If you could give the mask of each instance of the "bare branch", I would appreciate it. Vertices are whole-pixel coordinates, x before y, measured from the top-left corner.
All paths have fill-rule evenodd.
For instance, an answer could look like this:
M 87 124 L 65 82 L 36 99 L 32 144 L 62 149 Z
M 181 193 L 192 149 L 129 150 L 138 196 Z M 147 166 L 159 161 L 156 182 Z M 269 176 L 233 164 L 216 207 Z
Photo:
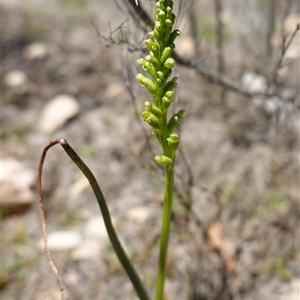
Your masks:
M 278 72 L 283 66 L 283 60 L 286 53 L 286 52 L 290 46 L 294 39 L 297 33 L 300 29 L 300 23 L 298 23 L 295 28 L 293 32 L 290 35 L 289 40 L 288 37 L 289 36 L 283 35 L 281 52 L 280 55 L 279 59 L 275 67 L 273 75 L 271 82 L 276 84 L 277 82 L 278 76 Z
M 222 21 L 222 12 L 223 8 L 222 4 L 222 0 L 215 0 L 215 5 L 216 25 L 216 35 L 217 39 L 218 59 L 218 71 L 220 74 L 224 73 L 224 67 L 225 69 L 224 62 L 223 50 L 224 34 L 224 25 Z
M 206 79 L 213 84 L 219 85 L 226 89 L 237 93 L 247 97 L 260 96 L 273 96 L 273 94 L 268 92 L 262 93 L 255 93 L 248 91 L 239 84 L 235 83 L 231 80 L 221 74 L 217 74 L 210 70 L 205 69 L 197 64 L 193 59 L 189 59 L 181 57 L 176 51 L 172 51 L 172 56 L 176 61 L 180 65 L 190 68 L 194 70 Z M 127 0 L 128 2 L 133 8 L 136 14 L 147 24 L 149 28 L 153 27 L 154 23 L 147 13 L 146 13 L 141 5 L 137 6 L 135 5 L 134 0 Z
M 276 1 L 272 0 L 267 0 L 269 1 L 268 6 L 268 16 L 267 20 L 268 24 L 267 26 L 266 43 L 265 54 L 267 66 L 268 65 L 272 62 L 273 51 L 272 42 L 272 38 L 274 31 L 275 27 L 276 11 Z

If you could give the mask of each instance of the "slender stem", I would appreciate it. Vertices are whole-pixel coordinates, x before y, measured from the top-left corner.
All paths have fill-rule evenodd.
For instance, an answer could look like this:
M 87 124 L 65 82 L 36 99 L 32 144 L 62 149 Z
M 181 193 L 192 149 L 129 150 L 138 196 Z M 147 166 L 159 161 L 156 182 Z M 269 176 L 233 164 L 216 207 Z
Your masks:
M 156 296 L 156 300 L 163 300 L 163 295 L 166 272 L 167 256 L 168 244 L 170 229 L 171 220 L 172 204 L 173 197 L 174 175 L 174 170 L 173 166 L 169 167 L 166 167 L 165 181 L 164 200 L 163 208 L 162 225 L 160 244 L 160 253 L 158 271 L 157 275 Z M 173 161 L 176 160 L 174 156 Z
M 111 220 L 110 213 L 106 203 L 106 201 L 98 183 L 94 175 L 69 144 L 66 140 L 62 139 L 58 139 L 50 143 L 46 148 L 48 151 L 50 145 L 52 146 L 58 143 L 62 146 L 68 155 L 71 159 L 77 166 L 82 172 L 88 180 L 91 186 L 96 197 L 102 213 L 103 218 L 109 238 L 119 259 L 130 279 L 138 295 L 141 300 L 150 300 L 146 290 L 141 281 L 139 276 L 124 250 L 119 240 Z M 42 168 L 42 162 L 39 167 Z

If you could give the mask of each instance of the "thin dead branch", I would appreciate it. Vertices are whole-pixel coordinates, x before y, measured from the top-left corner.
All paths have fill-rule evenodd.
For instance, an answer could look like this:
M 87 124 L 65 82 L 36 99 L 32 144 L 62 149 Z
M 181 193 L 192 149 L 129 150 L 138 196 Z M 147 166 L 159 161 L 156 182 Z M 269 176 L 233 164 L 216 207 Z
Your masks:
M 176 51 L 172 51 L 172 56 L 176 61 L 179 64 L 188 68 L 195 70 L 198 74 L 202 76 L 211 83 L 217 85 L 221 86 L 229 91 L 232 91 L 247 97 L 251 98 L 255 96 L 271 97 L 273 94 L 268 92 L 258 93 L 254 93 L 247 90 L 239 84 L 233 82 L 232 80 L 221 74 L 218 74 L 213 71 L 206 69 L 198 64 L 194 59 L 189 59 L 181 57 Z M 133 8 L 136 14 L 147 24 L 148 28 L 153 28 L 153 21 L 146 12 L 141 5 L 136 6 L 133 0 L 127 0 L 128 2 Z
M 297 33 L 300 29 L 300 23 L 298 23 L 295 28 L 293 32 L 288 36 L 289 35 L 283 35 L 282 42 L 282 44 L 280 56 L 274 70 L 273 75 L 271 82 L 274 84 L 277 84 L 278 78 L 278 74 L 279 70 L 283 67 L 283 60 L 285 55 L 287 51 L 294 39 Z
M 215 6 L 216 26 L 216 35 L 217 43 L 218 57 L 217 55 L 218 61 L 218 66 L 217 68 L 219 73 L 222 74 L 224 73 L 224 67 L 225 69 L 223 52 L 224 34 L 224 25 L 222 21 L 222 12 L 223 8 L 222 4 L 222 0 L 215 0 Z

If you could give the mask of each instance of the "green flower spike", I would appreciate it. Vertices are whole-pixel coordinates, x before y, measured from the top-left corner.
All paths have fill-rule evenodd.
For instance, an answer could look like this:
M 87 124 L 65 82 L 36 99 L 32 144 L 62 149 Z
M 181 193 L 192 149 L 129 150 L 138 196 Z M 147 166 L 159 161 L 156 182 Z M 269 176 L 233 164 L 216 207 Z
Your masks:
M 179 145 L 179 138 L 177 134 L 173 132 L 178 124 L 183 118 L 185 110 L 181 110 L 168 120 L 168 110 L 174 99 L 174 90 L 177 85 L 177 77 L 169 78 L 175 65 L 175 61 L 172 57 L 172 51 L 175 47 L 174 40 L 181 34 L 178 29 L 173 30 L 173 26 L 175 21 L 175 16 L 173 12 L 173 1 L 169 0 L 159 0 L 156 4 L 156 13 L 154 29 L 149 34 L 150 38 L 144 41 L 149 54 L 145 57 L 137 60 L 145 74 L 138 74 L 136 77 L 142 86 L 146 87 L 152 96 L 152 101 L 145 101 L 145 110 L 142 114 L 143 119 L 153 128 L 152 134 L 156 136 L 162 147 L 163 154 L 155 156 L 156 163 L 165 167 L 165 184 L 162 227 L 160 243 L 160 254 L 156 290 L 156 300 L 163 300 L 163 294 L 166 271 L 167 252 L 171 218 L 173 192 L 174 184 L 174 171 L 175 155 Z

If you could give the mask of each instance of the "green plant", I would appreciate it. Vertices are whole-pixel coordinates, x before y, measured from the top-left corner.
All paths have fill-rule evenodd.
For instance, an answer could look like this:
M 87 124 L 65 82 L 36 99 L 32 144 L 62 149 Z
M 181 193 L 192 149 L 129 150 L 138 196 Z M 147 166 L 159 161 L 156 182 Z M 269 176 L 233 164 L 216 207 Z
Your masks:
M 13 240 L 14 244 L 22 244 L 24 245 L 28 243 L 28 238 L 27 234 L 26 229 L 23 225 L 20 224 L 20 225 L 16 227 L 13 237 Z
M 156 16 L 154 30 L 149 33 L 150 38 L 145 41 L 146 46 L 149 53 L 146 57 L 138 60 L 144 71 L 148 73 L 150 78 L 140 73 L 137 78 L 141 85 L 146 87 L 149 92 L 152 96 L 152 102 L 148 101 L 145 102 L 145 110 L 142 114 L 145 121 L 151 126 L 153 130 L 152 134 L 156 136 L 162 147 L 163 154 L 154 156 L 157 163 L 165 166 L 165 178 L 164 199 L 160 247 L 160 252 L 156 290 L 156 300 L 163 299 L 164 284 L 166 273 L 166 264 L 168 244 L 170 229 L 174 180 L 174 171 L 175 155 L 179 145 L 179 138 L 177 134 L 173 132 L 177 125 L 183 119 L 184 109 L 175 114 L 168 120 L 168 109 L 173 100 L 174 96 L 173 90 L 177 84 L 177 78 L 175 77 L 168 81 L 176 61 L 171 56 L 172 51 L 175 47 L 174 40 L 180 34 L 180 30 L 173 30 L 175 18 L 173 11 L 173 2 L 169 0 L 164 1 L 158 1 L 156 5 Z
M 62 226 L 66 228 L 71 226 L 77 224 L 80 218 L 80 215 L 78 210 L 76 207 L 65 205 L 63 205 L 59 210 L 59 221 L 61 225 Z
M 281 277 L 281 279 L 285 281 L 289 281 L 292 277 L 292 276 L 286 265 L 290 257 L 288 256 L 290 255 L 284 255 L 282 256 L 277 258 L 274 262 L 266 264 L 263 266 L 262 271 L 266 273 L 274 273 Z
M 167 254 L 171 220 L 174 180 L 174 170 L 176 151 L 179 146 L 179 136 L 173 131 L 183 118 L 184 110 L 182 110 L 168 118 L 168 110 L 174 98 L 174 94 L 173 90 L 177 84 L 177 77 L 169 79 L 176 61 L 171 57 L 172 51 L 175 47 L 174 40 L 180 34 L 179 30 L 173 30 L 173 26 L 175 21 L 175 16 L 173 12 L 173 2 L 170 0 L 159 0 L 156 5 L 156 14 L 154 30 L 149 33 L 150 38 L 145 41 L 149 55 L 138 60 L 143 69 L 150 77 L 143 74 L 138 74 L 137 78 L 141 85 L 145 86 L 152 96 L 152 102 L 148 101 L 145 102 L 145 110 L 142 114 L 143 118 L 153 128 L 153 133 L 157 138 L 162 147 L 162 154 L 154 156 L 158 164 L 164 166 L 165 172 L 164 204 L 163 206 L 162 223 L 160 243 L 160 254 L 158 266 L 156 289 L 156 300 L 162 300 L 163 296 L 166 271 Z M 64 288 L 55 266 L 50 256 L 47 243 L 47 233 L 42 202 L 41 183 L 42 171 L 43 165 L 47 151 L 56 144 L 60 144 L 64 149 L 71 159 L 79 168 L 88 180 L 92 188 L 97 199 L 110 240 L 120 262 L 127 273 L 138 295 L 141 300 L 151 300 L 139 276 L 127 255 L 119 240 L 111 220 L 110 214 L 103 194 L 93 174 L 77 154 L 64 139 L 58 139 L 51 142 L 44 150 L 39 165 L 37 189 L 39 198 L 40 212 L 46 253 L 49 263 L 59 282 L 62 294 L 64 300 Z
M 285 194 L 284 193 L 274 189 L 273 191 L 272 189 L 266 191 L 263 196 L 263 200 L 265 200 L 267 201 L 267 205 L 274 211 L 279 214 L 283 214 L 286 213 L 287 209 L 287 202 L 288 200 Z
M 241 194 L 238 184 L 234 183 L 230 184 L 231 183 L 222 183 L 217 188 L 218 195 L 223 199 L 225 205 L 229 205 L 235 202 L 240 198 Z
M 33 257 L 26 257 L 26 258 L 21 255 L 20 251 L 14 249 L 13 248 L 11 257 L 7 259 L 3 262 L 1 266 L 0 277 L 0 287 L 2 286 L 8 281 L 13 278 L 18 280 L 18 283 L 21 284 L 28 279 L 29 271 L 28 273 L 28 268 L 29 266 L 34 264 L 35 261 Z

